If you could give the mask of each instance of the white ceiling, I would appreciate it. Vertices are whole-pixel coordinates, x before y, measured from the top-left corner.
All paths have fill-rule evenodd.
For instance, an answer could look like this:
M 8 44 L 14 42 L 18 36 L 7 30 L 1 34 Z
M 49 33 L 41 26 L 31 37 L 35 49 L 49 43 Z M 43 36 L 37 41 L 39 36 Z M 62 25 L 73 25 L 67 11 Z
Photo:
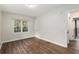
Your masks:
M 65 8 L 71 8 L 75 7 L 79 8 L 79 4 L 36 4 L 38 5 L 34 8 L 29 8 L 24 5 L 26 4 L 0 4 L 0 9 L 3 11 L 14 13 L 16 13 L 24 15 L 33 17 L 37 17 L 43 14 L 49 12 L 47 11 L 51 11 L 57 8 L 63 7 L 63 8 L 67 7 Z
M 54 9 L 55 8 L 56 8 L 60 5 L 56 4 L 36 4 L 38 5 L 34 8 L 29 8 L 24 5 L 26 4 L 1 4 L 0 6 L 3 12 L 4 11 L 15 13 L 22 14 L 27 16 L 36 17 L 45 13 Z

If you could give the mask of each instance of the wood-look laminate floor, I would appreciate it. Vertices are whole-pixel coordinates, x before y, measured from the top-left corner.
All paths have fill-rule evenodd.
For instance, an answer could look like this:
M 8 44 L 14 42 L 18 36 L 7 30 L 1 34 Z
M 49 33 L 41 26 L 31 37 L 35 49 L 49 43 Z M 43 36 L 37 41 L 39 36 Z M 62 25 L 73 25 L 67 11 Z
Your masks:
M 75 47 L 78 47 L 79 47 L 79 45 L 77 46 L 72 47 L 74 46 L 72 46 L 73 44 L 74 45 L 72 41 L 72 44 L 72 45 L 71 44 L 70 43 L 68 48 L 66 48 L 62 47 L 48 42 L 42 40 L 34 37 L 32 38 L 24 39 L 11 42 L 3 43 L 1 50 L 1 53 L 4 54 L 66 54 L 79 53 L 79 49 Z

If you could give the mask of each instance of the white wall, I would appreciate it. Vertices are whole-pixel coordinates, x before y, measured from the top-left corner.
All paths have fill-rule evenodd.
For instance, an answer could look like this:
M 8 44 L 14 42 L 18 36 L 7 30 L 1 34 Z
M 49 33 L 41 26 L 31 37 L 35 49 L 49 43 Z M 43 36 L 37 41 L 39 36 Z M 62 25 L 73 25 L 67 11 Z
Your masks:
M 64 12 L 64 9 L 62 8 L 63 9 L 59 8 L 61 9 L 52 10 L 52 12 L 49 12 L 43 15 L 38 18 L 37 17 L 36 24 L 36 30 L 35 28 L 36 32 L 36 35 L 40 35 L 38 36 L 44 39 L 53 43 L 55 43 L 65 47 L 67 47 L 67 12 Z
M 33 19 L 22 15 L 9 13 L 7 12 L 3 12 L 2 15 L 2 42 L 5 42 L 12 41 L 25 38 L 32 37 L 34 34 L 34 20 Z M 13 22 L 15 19 L 24 19 L 28 20 L 28 25 L 29 31 L 28 32 L 20 33 L 14 33 L 13 26 L 14 25 Z
M 73 20 L 73 15 L 72 17 L 71 12 L 68 20 L 69 30 L 69 40 L 74 40 L 75 36 L 74 37 L 75 32 L 74 34 L 75 27 L 74 25 L 75 25 L 74 21 Z
M 42 15 L 36 19 L 36 23 L 35 27 L 37 27 L 35 29 L 36 35 L 39 35 L 39 37 L 44 38 L 46 40 L 56 44 L 60 45 L 64 47 L 67 47 L 67 43 L 68 44 L 70 39 L 72 39 L 72 36 L 66 32 L 70 31 L 68 30 L 70 29 L 69 26 L 68 22 L 69 20 L 68 14 L 73 11 L 79 8 L 79 5 L 64 5 L 60 7 L 55 9 L 52 9 L 52 11 L 50 11 L 47 13 L 43 15 Z M 73 36 L 73 32 L 71 33 Z M 72 25 L 73 27 L 75 26 L 73 25 Z M 70 30 L 72 31 L 74 30 Z

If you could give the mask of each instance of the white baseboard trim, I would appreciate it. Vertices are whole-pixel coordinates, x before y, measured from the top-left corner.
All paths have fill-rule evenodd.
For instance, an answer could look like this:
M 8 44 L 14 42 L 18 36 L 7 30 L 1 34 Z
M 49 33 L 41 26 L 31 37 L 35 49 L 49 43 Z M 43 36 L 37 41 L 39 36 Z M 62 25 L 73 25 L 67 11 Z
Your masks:
M 4 41 L 1 43 L 0 44 L 0 49 L 2 45 L 2 43 L 14 41 L 27 38 L 34 37 L 36 37 L 43 40 L 47 41 L 51 43 L 53 43 L 60 46 L 67 48 L 67 46 L 61 44 L 53 41 L 48 40 L 44 38 L 39 37 L 41 36 L 36 35 L 32 35 L 30 36 L 19 38 L 14 39 L 10 40 Z
M 14 41 L 27 38 L 34 37 L 34 35 L 29 36 L 20 38 L 12 39 L 13 40 L 2 41 L 2 43 Z
M 6 42 L 9 42 L 18 40 L 27 38 L 34 37 L 34 35 L 29 36 L 20 38 L 18 38 L 14 39 L 5 41 L 0 42 L 0 49 L 2 45 L 2 44 Z
M 35 37 L 40 38 L 39 35 L 34 35 Z
M 34 36 L 36 37 L 43 40 L 47 41 L 51 43 L 53 43 L 60 46 L 67 48 L 67 45 L 65 45 L 52 41 L 48 40 L 44 38 L 42 38 L 37 35 Z

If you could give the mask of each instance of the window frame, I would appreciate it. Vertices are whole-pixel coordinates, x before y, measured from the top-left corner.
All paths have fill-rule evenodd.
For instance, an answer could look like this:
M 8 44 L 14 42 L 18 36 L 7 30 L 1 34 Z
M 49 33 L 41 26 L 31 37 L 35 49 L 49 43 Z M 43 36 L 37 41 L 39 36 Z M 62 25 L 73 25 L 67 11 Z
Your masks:
M 16 33 L 27 32 L 28 32 L 28 22 L 27 20 L 23 20 L 17 19 L 15 20 L 14 21 L 14 29 L 13 27 L 14 33 Z M 15 21 L 16 21 L 19 20 L 21 25 L 20 24 L 21 30 L 20 32 L 15 32 Z M 26 24 L 27 30 L 27 31 L 23 31 L 23 21 L 26 21 L 27 26 Z

